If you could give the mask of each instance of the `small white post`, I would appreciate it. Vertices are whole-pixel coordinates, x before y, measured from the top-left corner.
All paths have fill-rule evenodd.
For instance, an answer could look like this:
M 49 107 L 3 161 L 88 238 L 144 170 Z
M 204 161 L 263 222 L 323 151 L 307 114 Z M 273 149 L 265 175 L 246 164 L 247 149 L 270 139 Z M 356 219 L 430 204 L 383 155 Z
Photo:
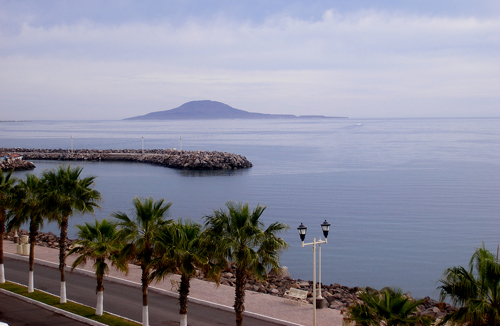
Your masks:
M 182 151 L 182 136 L 180 136 L 180 151 Z
M 313 242 L 313 326 L 316 326 L 316 240 L 314 237 Z
M 320 239 L 317 242 L 315 237 L 312 243 L 305 243 L 302 240 L 302 247 L 309 245 L 312 245 L 313 249 L 313 326 L 316 326 L 316 317 L 317 303 L 317 299 L 322 299 L 321 292 L 321 244 L 327 242 Z M 316 245 L 319 245 L 319 289 L 320 293 L 317 296 L 317 282 L 316 284 L 317 276 L 316 253 Z
M 142 154 L 144 154 L 144 137 L 142 137 Z
M 5 283 L 5 275 L 4 264 L 0 264 L 0 282 L 1 284 Z
M 318 271 L 319 277 L 319 293 L 318 298 L 321 299 L 322 299 L 322 295 L 321 278 L 321 239 L 320 237 L 319 242 L 320 242 L 318 246 L 319 256 L 319 273 Z
M 73 154 L 73 137 L 71 134 L 71 154 Z

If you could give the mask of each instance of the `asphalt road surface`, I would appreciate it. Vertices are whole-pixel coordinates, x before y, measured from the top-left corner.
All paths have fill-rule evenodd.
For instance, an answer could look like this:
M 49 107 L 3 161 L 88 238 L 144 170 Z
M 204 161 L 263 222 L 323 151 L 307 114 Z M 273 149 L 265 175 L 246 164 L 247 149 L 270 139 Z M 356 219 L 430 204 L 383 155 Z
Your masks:
M 142 321 L 142 289 L 104 280 L 104 310 L 136 321 Z M 177 298 L 148 291 L 149 319 L 150 325 L 179 325 L 179 307 Z M 96 281 L 93 277 L 66 272 L 67 299 L 93 307 L 96 305 Z M 193 326 L 204 325 L 226 325 L 231 326 L 235 325 L 235 316 L 234 312 L 225 311 L 189 302 L 188 307 L 188 324 Z M 36 289 L 42 290 L 59 296 L 60 286 L 60 275 L 58 269 L 40 265 L 35 265 L 34 272 L 34 284 Z M 4 257 L 5 275 L 7 280 L 27 285 L 29 267 L 28 262 Z M 277 324 L 249 317 L 244 315 L 243 326 L 276 326 Z
M 67 317 L 27 302 L 21 299 L 0 293 L 0 322 L 6 323 L 10 326 L 24 326 L 28 325 L 35 326 L 88 326 L 88 325 Z

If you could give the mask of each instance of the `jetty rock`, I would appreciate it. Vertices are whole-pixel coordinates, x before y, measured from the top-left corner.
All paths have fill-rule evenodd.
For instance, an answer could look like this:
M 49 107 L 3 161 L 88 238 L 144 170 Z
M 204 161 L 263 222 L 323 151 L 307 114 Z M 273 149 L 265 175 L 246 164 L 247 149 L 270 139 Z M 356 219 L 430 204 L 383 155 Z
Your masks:
M 0 149 L 0 170 L 5 171 L 18 171 L 33 170 L 36 166 L 31 162 L 24 160 L 22 155 L 17 154 L 19 153 L 4 151 Z
M 112 149 L 103 150 L 87 149 L 68 150 L 66 149 L 48 149 L 4 148 L 0 151 L 17 153 L 26 159 L 33 160 L 54 160 L 77 161 L 124 161 L 148 163 L 176 169 L 191 170 L 231 170 L 249 168 L 253 166 L 251 162 L 245 157 L 237 154 L 215 151 L 187 151 L 171 149 L 164 150 L 156 149 L 143 150 L 127 149 L 118 150 Z

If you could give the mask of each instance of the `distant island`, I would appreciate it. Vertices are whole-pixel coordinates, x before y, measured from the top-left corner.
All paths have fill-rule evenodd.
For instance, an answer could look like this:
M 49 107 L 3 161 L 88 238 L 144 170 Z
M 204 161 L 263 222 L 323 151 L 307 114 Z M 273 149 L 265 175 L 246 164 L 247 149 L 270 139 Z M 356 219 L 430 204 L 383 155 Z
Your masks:
M 208 100 L 201 100 L 199 101 L 191 101 L 171 110 L 158 111 L 149 113 L 145 115 L 137 116 L 124 119 L 125 120 L 176 120 L 185 119 L 286 119 L 309 118 L 322 118 L 326 119 L 333 118 L 347 118 L 345 117 L 330 117 L 319 115 L 303 115 L 299 116 L 284 114 L 267 114 L 250 112 L 234 108 L 226 104 L 220 102 Z

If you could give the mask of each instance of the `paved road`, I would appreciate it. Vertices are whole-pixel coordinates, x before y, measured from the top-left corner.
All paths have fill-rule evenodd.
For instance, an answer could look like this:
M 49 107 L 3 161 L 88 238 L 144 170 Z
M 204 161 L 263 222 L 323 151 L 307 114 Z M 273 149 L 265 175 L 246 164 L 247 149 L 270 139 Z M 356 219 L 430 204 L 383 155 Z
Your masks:
M 104 310 L 137 321 L 142 321 L 142 298 L 141 289 L 106 280 L 104 284 L 105 289 L 104 296 Z M 151 325 L 179 325 L 178 300 L 172 297 L 149 291 L 149 316 Z M 224 325 L 231 326 L 235 324 L 235 317 L 234 312 L 229 312 L 205 306 L 190 302 L 188 306 L 188 325 Z M 95 278 L 74 273 L 66 273 L 67 295 L 69 299 L 95 308 L 96 296 L 95 290 L 96 284 Z M 59 271 L 55 268 L 39 265 L 35 265 L 34 272 L 35 288 L 59 295 Z M 5 257 L 4 262 L 6 279 L 12 281 L 27 285 L 28 275 L 28 262 Z M 276 324 L 244 316 L 244 326 L 276 326 Z
M 4 322 L 11 326 L 26 326 L 24 325 L 39 326 L 88 326 L 88 325 L 69 318 L 24 301 L 15 297 L 9 296 L 0 292 L 0 322 Z

